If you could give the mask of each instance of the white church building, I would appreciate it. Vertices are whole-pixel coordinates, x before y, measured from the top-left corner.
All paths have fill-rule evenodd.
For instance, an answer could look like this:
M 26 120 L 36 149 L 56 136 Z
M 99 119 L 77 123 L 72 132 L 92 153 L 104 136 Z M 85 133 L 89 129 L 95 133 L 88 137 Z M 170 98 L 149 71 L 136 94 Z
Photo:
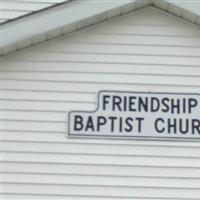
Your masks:
M 1 43 L 0 58 L 1 80 L 1 200 L 15 199 L 31 199 L 110 200 L 200 200 L 200 1 L 152 0 L 2 0 L 0 21 Z

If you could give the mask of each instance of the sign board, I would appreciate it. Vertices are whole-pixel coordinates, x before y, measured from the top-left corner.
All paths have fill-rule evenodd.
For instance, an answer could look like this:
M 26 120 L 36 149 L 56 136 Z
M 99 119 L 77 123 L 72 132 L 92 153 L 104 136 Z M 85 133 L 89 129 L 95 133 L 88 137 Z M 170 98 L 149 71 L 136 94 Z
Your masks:
M 155 93 L 135 92 L 100 91 L 98 95 L 98 105 L 96 111 L 73 111 L 69 113 L 68 120 L 68 136 L 74 136 L 113 137 L 136 138 L 152 138 L 167 139 L 165 138 L 174 139 L 200 139 L 200 94 Z

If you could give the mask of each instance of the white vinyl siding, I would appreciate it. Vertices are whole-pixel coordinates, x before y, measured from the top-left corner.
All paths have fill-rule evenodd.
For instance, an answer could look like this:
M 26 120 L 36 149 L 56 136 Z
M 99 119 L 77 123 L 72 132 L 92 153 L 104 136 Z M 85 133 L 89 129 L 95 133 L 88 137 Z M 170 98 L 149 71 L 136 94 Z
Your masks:
M 1 4 L 0 6 L 1 10 L 0 23 L 5 22 L 9 20 L 17 18 L 40 10 L 57 4 L 60 3 L 67 1 L 68 0 L 1 0 Z
M 3 62 L 2 85 L 2 127 L 3 151 L 2 155 L 3 179 L 3 199 L 82 199 L 103 200 L 107 199 L 164 200 L 200 200 L 200 141 L 160 141 L 113 139 L 67 138 L 66 134 L 67 126 L 67 113 L 72 110 L 94 110 L 97 105 L 97 95 L 100 90 L 171 92 L 200 93 L 200 29 L 155 8 L 146 8 L 93 26 L 86 29 L 17 53 L 6 57 Z

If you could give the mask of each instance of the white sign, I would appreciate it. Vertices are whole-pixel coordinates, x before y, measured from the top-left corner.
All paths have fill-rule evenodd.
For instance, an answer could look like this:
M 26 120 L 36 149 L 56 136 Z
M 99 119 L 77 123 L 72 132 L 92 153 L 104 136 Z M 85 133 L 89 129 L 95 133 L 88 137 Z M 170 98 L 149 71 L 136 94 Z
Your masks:
M 200 139 L 200 94 L 191 94 L 159 93 L 129 92 L 105 91 L 100 91 L 98 95 L 98 108 L 94 111 L 73 111 L 69 113 L 68 136 L 86 136 L 115 137 L 142 138 L 170 138 L 177 139 L 181 138 L 192 139 Z

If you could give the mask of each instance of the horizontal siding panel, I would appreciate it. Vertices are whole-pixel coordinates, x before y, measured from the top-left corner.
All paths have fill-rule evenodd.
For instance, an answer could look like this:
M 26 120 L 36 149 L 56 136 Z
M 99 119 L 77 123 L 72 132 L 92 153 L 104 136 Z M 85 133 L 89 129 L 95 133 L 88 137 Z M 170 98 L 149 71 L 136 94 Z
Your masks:
M 53 131 L 48 132 L 42 131 L 22 131 L 23 130 L 5 131 L 6 130 L 2 131 L 2 138 L 5 142 L 6 140 L 11 141 L 24 141 L 41 142 L 55 142 L 62 143 L 63 141 L 68 142 L 66 135 L 64 131 L 60 132 L 55 132 L 57 131 L 51 132 Z
M 38 121 L 61 122 L 65 122 L 66 117 L 68 113 L 68 112 L 63 113 L 49 112 L 32 111 L 26 111 L 19 110 L 21 111 L 17 111 L 5 110 L 7 111 L 2 111 L 2 115 L 0 117 L 1 120 L 8 120 L 13 121 L 11 120 L 24 121 Z
M 139 25 L 141 26 L 134 25 L 120 24 L 114 24 L 107 22 L 109 23 L 103 23 L 97 27 L 93 28 L 89 28 L 91 29 L 85 31 L 85 32 L 93 34 L 100 34 L 98 33 L 105 34 L 114 34 L 112 35 L 119 34 L 123 34 L 138 35 L 155 36 L 155 35 L 159 36 L 163 36 L 182 37 L 200 37 L 200 31 L 198 30 L 191 29 L 190 27 L 174 27 L 164 26 L 160 26 L 154 27 L 152 30 L 152 26 L 145 26 Z
M 87 154 L 73 154 L 67 153 L 63 154 L 49 153 L 40 153 L 12 152 L 4 152 L 3 151 L 1 160 L 11 162 L 11 161 L 20 162 L 29 162 L 52 163 L 61 163 L 68 164 L 66 163 L 87 164 L 112 165 L 131 166 L 142 165 L 149 166 L 182 167 L 195 167 L 199 168 L 200 166 L 200 159 L 196 158 L 178 158 L 180 159 L 170 157 L 164 158 L 166 157 L 146 156 L 132 156 L 134 157 L 126 156 L 119 156 L 109 155 Z
M 113 196 L 108 197 L 104 196 L 105 197 L 99 197 L 92 195 L 94 196 L 85 196 L 81 195 L 81 196 L 76 195 L 72 196 L 72 195 L 67 196 L 63 195 L 46 195 L 38 194 L 40 195 L 34 194 L 14 194 L 8 193 L 10 194 L 4 195 L 3 193 L 2 198 L 6 197 L 4 198 L 9 199 L 25 199 L 29 198 L 34 199 L 46 199 L 44 198 L 53 199 L 62 199 L 77 200 L 85 200 L 87 197 L 87 199 L 98 200 L 111 200 L 109 199 L 121 200 L 125 198 L 122 197 L 111 197 Z M 136 199 L 138 200 L 138 197 L 132 197 L 128 198 L 127 196 L 127 198 L 124 199 L 129 199 L 135 200 Z M 166 200 L 166 198 L 158 198 L 155 200 Z M 149 198 L 140 198 L 140 200 L 149 200 Z M 177 200 L 185 200 L 183 199 L 178 198 Z M 194 200 L 194 197 L 193 199 L 189 198 L 191 199 L 189 200 Z M 176 200 L 176 199 L 173 198 L 173 200 Z
M 2 23 L 8 20 L 9 19 L 1 19 L 0 17 L 0 23 Z
M 55 5 L 58 3 L 64 2 L 64 0 L 2 0 L 1 3 L 1 12 L 2 10 L 1 18 L 7 19 L 3 21 L 1 19 L 0 23 L 4 22 L 10 19 L 14 19 L 25 15 L 46 8 L 50 6 Z
M 69 53 L 64 54 L 58 53 L 25 53 L 20 56 L 19 56 L 15 59 L 10 59 L 12 62 L 12 60 L 21 61 L 44 62 L 76 62 L 101 63 L 106 64 L 104 63 L 108 63 L 115 64 L 113 63 L 126 64 L 139 64 L 154 65 L 152 64 L 159 65 L 172 65 L 195 66 L 199 66 L 200 57 L 189 58 L 185 58 L 185 57 L 181 58 L 175 57 L 168 59 L 167 60 L 165 56 L 150 56 L 122 55 L 106 55 L 96 54 L 98 55 L 90 54 L 84 54 L 86 55 Z
M 59 94 L 55 92 L 55 93 L 42 92 L 38 93 L 39 92 L 14 91 L 2 91 L 3 100 L 4 99 L 11 100 L 16 101 L 14 100 L 34 101 L 59 102 L 66 102 L 66 103 L 71 101 L 77 102 L 75 101 L 81 102 L 79 101 L 86 102 L 96 102 L 97 95 L 91 94 L 86 94 L 72 93 L 72 94 L 65 92 L 67 93 L 61 93 Z
M 51 121 L 43 122 L 38 121 L 34 122 L 28 121 L 2 121 L 1 125 L 1 129 L 4 131 L 5 130 L 13 130 L 36 131 L 65 131 L 66 129 L 66 124 L 62 122 L 55 122 Z M 66 116 L 67 118 L 67 115 Z
M 26 81 L 6 80 L 2 80 L 2 86 L 4 90 L 8 89 L 9 90 L 21 90 L 43 92 L 56 92 L 61 93 L 65 92 L 78 93 L 93 93 L 97 95 L 97 92 L 100 90 L 129 91 L 142 91 L 147 92 L 145 91 L 164 92 L 180 92 L 187 93 L 185 92 L 192 93 L 190 92 L 196 93 L 200 92 L 200 87 L 198 86 L 183 84 L 185 85 L 179 85 L 172 83 L 159 84 L 153 83 L 144 83 L 136 84 L 138 83 L 131 84 L 116 84 L 109 83 L 111 84 L 99 83 L 83 83 L 85 82 L 80 83 L 58 82 Z
M 174 139 L 173 141 L 167 140 L 163 141 L 149 140 L 131 140 L 123 139 L 107 140 L 100 138 L 84 138 L 66 138 L 66 132 L 64 131 L 59 131 L 61 132 L 55 131 L 29 131 L 15 130 L 13 131 L 2 131 L 2 137 L 3 141 L 24 142 L 32 142 L 30 141 L 37 143 L 37 142 L 48 143 L 53 143 L 66 144 L 70 143 L 83 144 L 107 145 L 113 145 L 128 146 L 137 145 L 141 146 L 145 145 L 146 146 L 169 147 L 173 147 L 194 148 L 198 148 L 200 147 L 200 143 L 196 140 L 182 140 L 184 141 L 179 140 L 175 141 Z
M 157 74 L 128 74 L 130 73 L 124 74 L 103 74 L 103 75 L 98 73 L 94 74 L 92 74 L 85 72 L 81 73 L 71 72 L 64 72 L 66 73 L 61 72 L 54 74 L 56 73 L 45 72 L 47 73 L 34 72 L 36 73 L 26 72 L 9 72 L 11 73 L 6 73 L 2 76 L 4 80 L 8 79 L 19 80 L 27 80 L 58 81 L 56 82 L 62 81 L 81 82 L 100 82 L 105 83 L 114 82 L 125 83 L 129 84 L 130 83 L 134 83 L 133 81 L 141 83 L 145 83 L 143 79 L 145 78 L 145 81 L 151 82 L 155 82 L 155 77 L 159 75 Z M 162 81 L 163 81 L 167 82 L 166 80 L 168 80 L 168 82 L 173 82 L 176 84 L 176 82 L 187 79 L 183 76 L 179 76 L 177 77 L 172 75 L 170 76 L 169 74 L 163 75 L 159 74 L 162 76 Z M 197 85 L 199 84 L 199 74 L 195 74 L 197 75 L 194 77 L 188 77 L 188 78 L 192 84 Z M 157 80 L 158 84 L 161 82 L 160 80 Z M 133 80 L 129 78 L 134 77 L 134 80 Z M 144 82 L 141 82 L 141 78 L 142 80 Z M 112 79 L 112 82 L 109 80 Z
M 12 1 L 8 1 L 4 2 L 3 0 L 2 4 L 2 8 L 8 10 L 16 10 L 21 11 L 19 10 L 25 11 L 25 10 L 29 11 L 33 11 L 45 8 L 46 7 L 52 5 L 51 3 L 40 3 L 26 2 Z
M 120 45 L 113 44 L 115 45 L 107 44 L 101 44 L 73 43 L 63 44 L 62 40 L 58 40 L 57 43 L 53 44 L 50 48 L 47 44 L 43 48 L 43 52 L 49 52 L 47 51 L 56 52 L 64 52 L 68 53 L 72 52 L 91 53 L 117 54 L 128 55 L 130 54 L 133 55 L 141 54 L 139 55 L 152 55 L 163 56 L 161 55 L 174 57 L 177 56 L 189 56 L 193 57 L 196 56 L 200 56 L 199 48 L 185 47 L 174 47 L 160 46 L 159 48 L 154 46 L 146 46 L 134 45 L 134 49 L 131 45 Z M 39 51 L 38 49 L 34 51 Z
M 2 18 L 4 18 L 11 19 L 19 17 L 23 15 L 25 15 L 29 13 L 29 11 L 24 11 L 18 10 L 20 11 L 16 11 L 12 10 L 14 11 L 10 10 L 4 10 L 0 11 L 3 13 L 1 14 Z
M 105 154 L 111 155 L 126 156 L 130 156 L 130 157 L 138 155 L 139 156 L 145 156 L 143 155 L 149 156 L 172 157 L 181 157 L 196 158 L 200 158 L 200 146 L 199 148 L 181 147 L 165 147 L 165 149 L 164 149 L 160 146 L 148 146 L 142 145 L 138 146 L 126 146 L 114 145 L 110 144 L 109 146 L 105 146 L 104 144 L 95 145 L 97 144 L 70 144 L 71 143 L 61 144 L 43 143 L 38 144 L 34 142 L 33 143 L 29 142 L 4 142 L 2 146 L 5 152 L 6 151 L 28 152 L 55 153 L 73 153 L 88 154 L 92 152 L 92 153 L 100 155 L 107 155 Z M 51 150 L 53 149 L 54 151 Z
M 31 111 L 33 110 L 38 111 L 42 111 L 57 112 L 55 111 L 62 112 L 66 112 L 72 110 L 91 110 L 91 111 L 95 110 L 96 106 L 94 102 L 93 103 L 91 102 L 69 102 L 48 102 L 48 105 L 46 102 L 42 102 L 18 101 L 14 101 L 2 100 L 3 110 L 24 110 Z
M 82 74 L 80 73 L 97 74 L 124 74 L 143 75 L 141 74 L 148 75 L 162 75 L 183 76 L 200 76 L 200 70 L 198 66 L 176 66 L 170 65 L 172 66 L 159 65 L 155 64 L 155 65 L 132 64 L 113 64 L 107 63 L 109 64 L 87 63 L 72 63 L 68 64 L 64 63 L 50 63 L 52 62 L 47 63 L 21 62 L 7 62 L 9 63 L 4 63 L 4 67 L 2 69 L 3 72 L 11 73 L 16 72 L 29 73 L 27 72 L 34 73 L 53 73 L 57 74 L 62 73 L 75 73 Z M 23 66 L 20 68 L 16 67 L 19 65 Z
M 180 46 L 199 47 L 200 45 L 200 38 L 177 37 L 173 37 L 153 36 L 147 36 L 137 35 L 139 36 L 133 35 L 120 35 L 96 34 L 83 34 L 77 33 L 77 34 L 70 38 L 63 39 L 63 42 L 67 42 L 86 43 L 104 43 L 113 44 L 111 43 L 120 44 L 127 44 L 132 45 L 137 44 L 150 45 L 169 46 Z
M 119 167 L 121 166 L 104 165 L 100 165 L 78 164 L 80 165 L 72 164 L 52 164 L 24 162 L 2 162 L 2 171 L 9 173 L 18 173 L 43 174 L 47 174 L 58 175 L 56 174 L 65 175 L 88 175 L 101 177 L 105 176 L 112 177 L 154 177 L 177 178 L 189 180 L 194 179 L 198 179 L 199 181 L 200 175 L 200 168 L 196 168 L 192 167 L 191 168 L 177 167 L 176 168 L 172 167 L 166 167 L 144 166 L 127 166 Z
M 20 2 L 24 2 L 28 3 L 32 2 L 37 3 L 59 3 L 64 1 L 64 0 L 2 0 L 4 1 L 8 2 L 6 1 L 12 1 L 17 2 L 15 1 Z M 70 0 L 66 0 L 65 1 L 69 1 Z
M 123 187 L 150 187 L 155 188 L 159 187 L 170 188 L 179 188 L 196 189 L 200 189 L 200 179 L 190 179 L 190 184 L 188 184 L 188 179 L 158 178 L 135 177 L 117 177 L 111 176 L 113 177 L 101 176 L 91 176 L 83 175 L 85 176 L 71 175 L 56 175 L 34 174 L 25 174 L 21 173 L 17 174 L 15 173 L 9 174 L 11 173 L 6 173 L 3 177 L 7 184 L 8 183 L 12 183 L 16 181 L 14 180 L 19 180 L 20 185 L 21 184 L 31 183 L 38 184 L 55 184 L 80 185 L 85 185 L 85 186 L 89 185 L 106 186 L 110 187 L 108 186 L 116 187 L 114 186 Z
M 100 187 L 93 185 L 94 186 L 76 185 L 54 185 L 32 184 L 19 184 L 13 183 L 11 184 L 5 184 L 4 189 L 6 193 L 19 193 L 30 194 L 34 193 L 39 194 L 47 194 L 52 195 L 50 194 L 71 195 L 77 195 L 77 189 L 79 192 L 79 196 L 89 195 L 102 196 L 111 196 L 115 197 L 119 196 L 124 197 L 134 197 L 161 198 L 165 197 L 172 198 L 198 198 L 200 194 L 200 190 L 198 189 L 187 189 L 183 188 L 178 190 L 174 188 L 156 188 L 148 187 L 150 188 L 140 187 L 115 187 L 98 186 Z M 40 192 L 43 191 L 45 192 Z
M 105 84 L 138 84 L 149 84 L 147 83 L 154 84 L 168 84 L 181 85 L 185 85 L 185 84 L 187 80 L 187 85 L 191 86 L 200 86 L 200 78 L 198 77 L 179 77 L 167 75 L 160 76 L 156 75 L 139 75 L 125 74 L 127 75 L 119 74 L 103 74 L 105 75 L 98 74 L 94 74 L 82 73 L 77 75 L 76 73 L 70 73 L 70 75 L 67 73 L 57 73 L 56 75 L 52 73 L 26 73 L 22 72 L 20 73 L 15 72 L 11 73 L 7 73 L 3 74 L 3 80 L 8 80 L 31 81 L 54 82 L 85 83 L 91 83 L 96 84 L 100 83 Z M 163 78 L 158 78 L 158 77 L 162 77 Z

